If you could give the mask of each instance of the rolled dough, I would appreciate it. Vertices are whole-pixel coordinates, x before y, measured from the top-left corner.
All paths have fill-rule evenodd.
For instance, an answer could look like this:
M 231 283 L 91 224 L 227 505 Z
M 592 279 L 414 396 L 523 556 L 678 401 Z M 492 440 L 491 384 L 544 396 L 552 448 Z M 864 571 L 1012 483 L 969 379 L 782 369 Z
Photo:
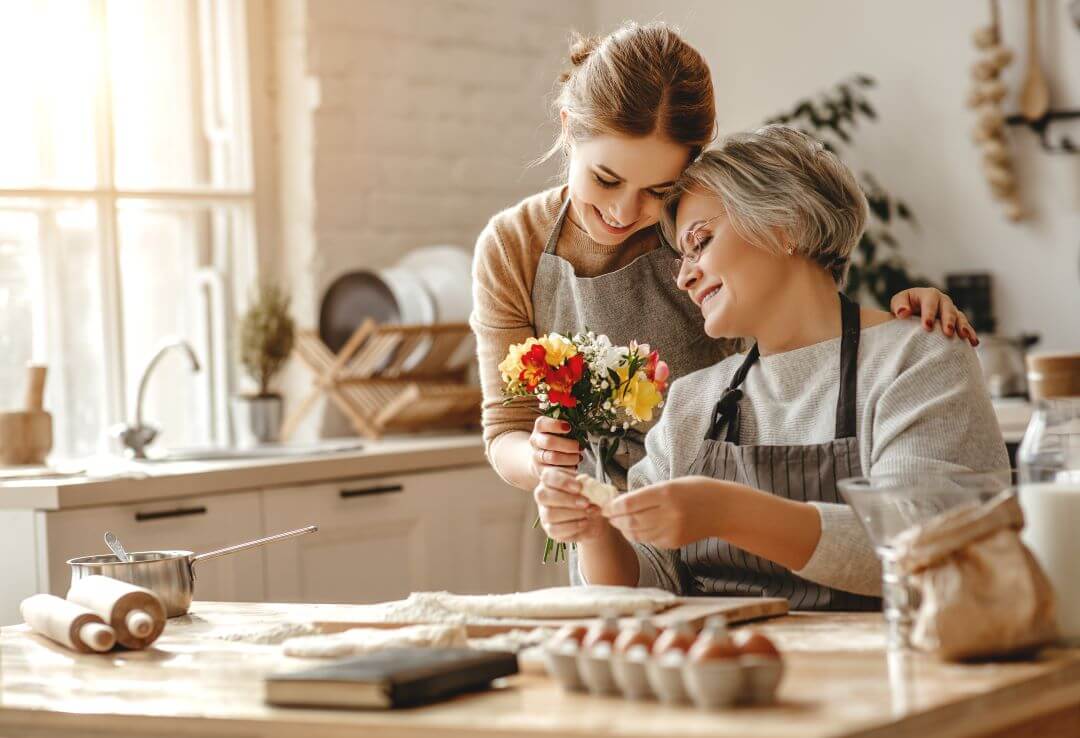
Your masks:
M 331 658 L 364 654 L 390 648 L 411 647 L 465 647 L 467 643 L 466 628 L 462 625 L 415 625 L 393 629 L 369 628 L 355 628 L 340 633 L 299 637 L 286 640 L 283 645 L 284 655 L 302 658 Z
M 677 598 L 672 593 L 658 589 L 592 585 L 576 587 L 558 587 L 507 594 L 475 595 L 457 595 L 446 592 L 416 593 L 409 598 L 430 598 L 440 606 L 450 611 L 471 616 L 490 618 L 524 618 L 528 619 L 593 617 L 604 614 L 629 615 L 639 611 L 656 612 L 675 605 Z

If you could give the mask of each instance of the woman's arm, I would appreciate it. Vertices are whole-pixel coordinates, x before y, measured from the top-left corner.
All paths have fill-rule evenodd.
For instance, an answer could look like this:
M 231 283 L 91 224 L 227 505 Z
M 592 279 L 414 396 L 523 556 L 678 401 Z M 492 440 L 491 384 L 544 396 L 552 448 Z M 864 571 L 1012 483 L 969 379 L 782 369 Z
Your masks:
M 470 316 L 470 324 L 476 337 L 482 394 L 482 421 L 486 453 L 493 468 L 506 482 L 523 490 L 532 490 L 539 480 L 531 443 L 538 414 L 535 401 L 530 398 L 517 398 L 509 404 L 504 403 L 503 384 L 498 367 L 512 344 L 520 343 L 536 334 L 531 321 L 531 298 L 523 272 L 525 266 L 511 257 L 493 220 L 478 237 L 473 265 L 473 310 Z M 545 439 L 545 451 L 550 447 L 549 461 L 552 453 L 565 452 L 566 438 Z
M 845 506 L 802 503 L 769 494 L 745 485 L 703 477 L 684 477 L 654 484 L 618 498 L 602 510 L 610 523 L 637 546 L 648 544 L 660 550 L 677 548 L 699 540 L 719 538 L 741 549 L 779 564 L 812 581 L 854 593 L 876 596 L 880 594 L 880 572 L 876 558 L 852 512 Z

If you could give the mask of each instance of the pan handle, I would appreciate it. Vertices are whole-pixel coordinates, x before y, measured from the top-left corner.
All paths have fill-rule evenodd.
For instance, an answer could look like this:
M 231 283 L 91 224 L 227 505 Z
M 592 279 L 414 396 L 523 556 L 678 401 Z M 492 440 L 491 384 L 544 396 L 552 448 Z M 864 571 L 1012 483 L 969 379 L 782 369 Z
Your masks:
M 260 546 L 288 538 L 318 531 L 318 525 L 312 525 L 306 527 L 239 544 L 192 556 L 190 560 L 193 565 L 197 562 L 236 552 L 243 550 Z

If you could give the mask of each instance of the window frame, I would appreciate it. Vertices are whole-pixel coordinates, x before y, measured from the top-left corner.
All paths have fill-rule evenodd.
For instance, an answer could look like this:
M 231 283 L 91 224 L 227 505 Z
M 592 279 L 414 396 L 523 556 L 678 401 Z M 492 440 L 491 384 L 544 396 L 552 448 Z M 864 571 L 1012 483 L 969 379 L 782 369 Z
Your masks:
M 85 187 L 0 187 L 0 202 L 8 204 L 26 201 L 46 206 L 90 202 L 95 210 L 99 265 L 98 283 L 102 300 L 101 330 L 104 338 L 105 414 L 108 426 L 131 420 L 135 393 L 125 370 L 124 317 L 120 267 L 119 217 L 126 203 L 170 206 L 227 207 L 236 212 L 247 243 L 243 254 L 230 254 L 230 260 L 244 259 L 242 270 L 250 281 L 259 279 L 259 266 L 267 261 L 261 255 L 258 213 L 269 213 L 268 204 L 256 184 L 256 173 L 266 169 L 256 164 L 256 146 L 265 151 L 265 142 L 257 141 L 252 119 L 253 102 L 263 91 L 256 83 L 261 80 L 263 48 L 251 32 L 249 18 L 264 19 L 257 0 L 190 0 L 195 22 L 188 40 L 204 72 L 198 80 L 204 134 L 211 141 L 207 148 L 209 187 L 119 188 L 115 176 L 116 151 L 107 22 L 108 0 L 89 0 L 98 52 L 96 60 L 100 88 L 94 100 L 96 185 Z M 225 445 L 231 441 L 227 399 L 233 384 L 228 329 L 231 305 L 244 296 L 225 293 L 224 305 L 210 305 L 212 290 L 205 290 L 207 315 L 220 311 L 219 325 L 225 326 L 226 336 L 207 336 L 207 391 L 203 392 L 214 442 Z M 57 241 L 43 237 L 40 241 L 41 284 L 56 280 Z M 213 125 L 224 125 L 221 103 L 228 96 L 231 140 L 223 148 L 212 134 Z M 34 347 L 48 340 L 49 321 L 35 321 Z M 35 312 L 52 313 L 56 298 L 42 297 L 43 308 L 35 303 Z M 247 182 L 247 187 L 214 186 L 213 182 Z M 200 257 L 200 268 L 218 266 Z M 251 52 L 258 43 L 258 58 Z M 224 346 L 226 356 L 216 356 Z

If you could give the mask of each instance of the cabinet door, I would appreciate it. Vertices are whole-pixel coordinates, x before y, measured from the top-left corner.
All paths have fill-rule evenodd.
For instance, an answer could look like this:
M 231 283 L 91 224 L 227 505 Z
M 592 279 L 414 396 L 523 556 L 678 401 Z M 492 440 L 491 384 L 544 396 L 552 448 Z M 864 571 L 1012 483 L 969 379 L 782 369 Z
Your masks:
M 523 522 L 534 505 L 529 494 L 506 484 L 487 466 L 448 472 L 445 477 L 450 509 L 447 520 L 451 541 L 444 569 L 445 589 L 460 593 L 477 594 L 512 592 L 521 589 L 522 572 Z
M 268 530 L 295 528 L 316 523 L 319 532 L 267 546 L 268 600 L 286 602 L 370 603 L 403 598 L 412 591 L 430 589 L 436 585 L 432 564 L 442 554 L 446 540 L 443 497 L 437 475 L 427 474 L 362 479 L 335 483 L 264 490 L 264 512 Z
M 110 553 L 103 540 L 104 531 L 113 531 L 129 552 L 149 550 L 178 549 L 202 553 L 263 536 L 261 501 L 258 491 L 213 496 L 186 498 L 142 504 L 76 509 L 45 513 L 45 519 L 50 592 L 63 596 L 71 582 L 66 559 L 80 556 Z M 265 597 L 263 549 L 256 548 L 195 564 L 195 599 L 221 601 L 263 601 Z

